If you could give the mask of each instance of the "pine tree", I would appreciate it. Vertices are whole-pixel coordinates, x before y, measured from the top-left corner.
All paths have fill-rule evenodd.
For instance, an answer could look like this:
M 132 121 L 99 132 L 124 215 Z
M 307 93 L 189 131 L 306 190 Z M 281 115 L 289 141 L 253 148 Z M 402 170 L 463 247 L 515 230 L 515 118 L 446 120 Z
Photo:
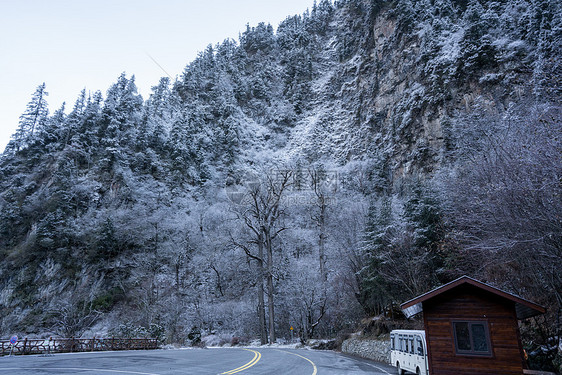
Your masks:
M 493 43 L 493 36 L 489 34 L 493 31 L 492 25 L 499 21 L 499 17 L 491 10 L 486 10 L 478 0 L 471 0 L 464 15 L 465 33 L 461 45 L 463 52 L 463 58 L 461 61 L 461 65 L 464 70 L 469 76 L 473 74 L 480 74 L 483 69 L 494 67 L 497 65 L 496 53 L 496 49 Z
M 109 260 L 116 256 L 118 253 L 118 240 L 115 233 L 115 226 L 111 218 L 107 218 L 103 223 L 99 229 L 99 234 L 97 240 L 95 249 L 91 255 L 94 259 Z
M 60 148 L 60 143 L 63 138 L 63 134 L 66 123 L 66 117 L 65 110 L 66 104 L 67 103 L 63 102 L 60 108 L 54 112 L 52 116 L 47 119 L 44 126 L 40 128 L 37 132 L 37 136 L 41 144 L 45 146 L 48 151 L 53 151 L 56 149 Z
M 87 90 L 83 89 L 80 94 L 74 105 L 73 109 L 68 116 L 64 129 L 61 129 L 62 135 L 61 133 L 60 137 L 64 145 L 68 144 L 73 136 L 78 130 L 80 122 L 83 116 L 86 104 L 86 91 Z
M 101 92 L 97 91 L 93 96 L 88 97 L 83 113 L 80 117 L 78 130 L 72 137 L 72 141 L 73 147 L 76 147 L 80 153 L 80 164 L 89 167 L 92 161 L 92 158 L 99 155 L 98 149 L 100 142 L 101 104 L 103 99 Z
M 170 97 L 172 94 L 170 90 L 170 79 L 167 77 L 162 77 L 157 85 L 152 87 L 152 92 L 149 98 L 145 103 L 147 114 L 158 118 L 165 118 L 165 113 L 170 111 L 169 105 Z
M 414 225 L 415 231 L 415 237 L 416 245 L 429 251 L 436 250 L 443 236 L 442 212 L 436 194 L 430 190 L 417 183 L 410 198 L 406 202 L 404 206 L 404 216 Z
M 48 117 L 48 105 L 46 101 L 47 92 L 45 82 L 44 84 L 39 85 L 32 97 L 31 101 L 27 104 L 25 112 L 20 117 L 19 126 L 14 135 L 7 148 L 16 152 L 22 149 L 29 147 L 35 140 L 34 133 L 44 127 Z
M 379 208 L 376 201 L 370 203 L 364 243 L 362 249 L 365 259 L 365 265 L 361 272 L 362 281 L 360 287 L 360 291 L 358 299 L 367 313 L 372 314 L 380 314 L 384 310 L 391 300 L 389 292 L 389 286 L 385 278 L 384 262 L 391 250 L 391 243 L 393 236 L 391 197 L 386 196 L 381 199 Z
M 417 182 L 410 197 L 404 204 L 404 218 L 413 226 L 414 232 L 414 245 L 418 254 L 426 254 L 422 257 L 427 261 L 427 274 L 431 276 L 431 282 L 435 283 L 436 279 L 442 282 L 449 281 L 441 272 L 445 256 L 440 249 L 445 235 L 445 227 L 443 221 L 443 212 L 437 194 L 428 187 Z

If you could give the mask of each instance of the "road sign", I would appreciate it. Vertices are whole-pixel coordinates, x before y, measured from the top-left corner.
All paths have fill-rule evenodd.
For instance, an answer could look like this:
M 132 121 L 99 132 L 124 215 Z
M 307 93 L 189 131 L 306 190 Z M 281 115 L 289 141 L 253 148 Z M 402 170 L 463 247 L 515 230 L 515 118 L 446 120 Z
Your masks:
M 16 344 L 18 340 L 18 337 L 19 336 L 15 335 L 11 337 L 10 340 L 10 344 L 14 345 Z

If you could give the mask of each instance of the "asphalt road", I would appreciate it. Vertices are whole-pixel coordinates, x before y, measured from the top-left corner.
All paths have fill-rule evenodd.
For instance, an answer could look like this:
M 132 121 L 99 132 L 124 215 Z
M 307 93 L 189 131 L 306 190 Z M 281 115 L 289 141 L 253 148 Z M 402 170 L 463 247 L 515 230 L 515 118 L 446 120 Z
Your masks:
M 211 374 L 230 374 L 253 375 L 259 374 L 300 375 L 331 375 L 360 374 L 383 375 L 396 373 L 394 368 L 384 364 L 352 357 L 329 351 L 325 351 L 265 348 L 212 348 L 202 349 L 135 351 L 78 353 L 58 354 L 50 356 L 24 356 L 0 357 L 0 375 L 9 374 L 34 375 L 73 374 L 90 375 L 94 374 L 107 375 L 134 375 Z

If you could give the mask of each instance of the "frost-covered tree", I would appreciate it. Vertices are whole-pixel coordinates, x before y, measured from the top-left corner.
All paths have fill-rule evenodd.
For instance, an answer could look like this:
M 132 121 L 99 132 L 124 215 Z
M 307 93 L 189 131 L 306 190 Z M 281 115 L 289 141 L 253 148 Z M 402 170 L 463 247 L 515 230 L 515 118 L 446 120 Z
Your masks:
M 559 186 L 556 181 L 560 172 L 560 109 L 556 107 L 531 107 L 528 115 L 517 111 L 506 116 L 498 132 L 482 140 L 484 149 L 477 157 L 465 160 L 460 166 L 457 177 L 445 182 L 449 219 L 453 223 L 466 247 L 461 253 L 467 259 L 462 268 L 482 267 L 479 272 L 483 278 L 497 278 L 500 273 L 526 270 L 517 279 L 530 283 L 524 288 L 537 288 L 535 296 L 541 296 L 540 285 L 550 285 L 542 292 L 551 293 L 560 289 L 561 275 L 556 269 L 551 267 L 552 261 L 560 255 L 559 223 L 555 213 L 560 209 Z M 555 292 L 549 298 L 560 305 L 560 296 Z M 539 280 L 526 278 L 524 275 L 545 275 Z M 495 259 L 491 262 L 483 262 L 484 259 Z
M 286 229 L 281 220 L 284 214 L 283 198 L 292 181 L 292 170 L 284 170 L 276 168 L 270 171 L 263 172 L 258 179 L 248 184 L 247 196 L 238 212 L 239 218 L 250 231 L 251 236 L 248 242 L 258 248 L 256 252 L 250 247 L 235 240 L 236 245 L 242 248 L 247 256 L 252 260 L 256 261 L 258 266 L 258 313 L 262 338 L 262 343 L 267 343 L 267 339 L 263 336 L 265 329 L 265 308 L 263 295 L 267 293 L 267 305 L 269 342 L 273 344 L 276 340 L 275 327 L 275 300 L 276 292 L 274 284 L 276 263 L 275 254 L 276 240 L 280 233 Z
M 392 299 L 390 295 L 389 284 L 386 276 L 387 268 L 384 263 L 392 251 L 392 242 L 395 231 L 392 213 L 392 209 L 390 197 L 385 197 L 379 202 L 371 202 L 369 209 L 368 219 L 366 228 L 365 239 L 362 249 L 365 265 L 361 271 L 361 282 L 359 286 L 358 300 L 368 313 L 381 314 Z
M 20 117 L 19 125 L 8 146 L 8 149 L 16 152 L 29 146 L 35 141 L 34 133 L 40 132 L 46 124 L 48 117 L 48 105 L 45 97 L 48 96 L 45 83 L 39 85 L 33 95 L 31 101 L 27 104 L 26 109 Z

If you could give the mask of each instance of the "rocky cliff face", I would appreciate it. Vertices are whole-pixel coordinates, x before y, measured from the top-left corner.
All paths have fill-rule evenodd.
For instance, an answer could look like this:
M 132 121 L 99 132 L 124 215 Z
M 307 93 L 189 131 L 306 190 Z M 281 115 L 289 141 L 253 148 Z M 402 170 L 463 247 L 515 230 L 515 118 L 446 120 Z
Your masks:
M 333 155 L 340 163 L 381 154 L 390 159 L 392 174 L 396 177 L 418 173 L 427 174 L 446 161 L 445 154 L 459 135 L 455 130 L 466 114 L 502 114 L 512 104 L 526 99 L 533 100 L 538 89 L 534 84 L 543 79 L 544 88 L 557 89 L 556 76 L 561 68 L 558 63 L 540 56 L 545 52 L 538 46 L 546 40 L 556 40 L 556 5 L 527 2 L 507 2 L 403 1 L 396 4 L 381 2 L 350 2 L 335 13 L 331 25 L 334 36 L 326 41 L 318 64 L 329 69 L 311 84 L 317 97 L 309 116 L 301 120 L 293 136 L 293 144 L 298 147 L 309 137 L 309 148 L 317 149 L 319 143 L 326 154 Z M 542 30 L 536 30 L 531 19 L 542 18 Z

